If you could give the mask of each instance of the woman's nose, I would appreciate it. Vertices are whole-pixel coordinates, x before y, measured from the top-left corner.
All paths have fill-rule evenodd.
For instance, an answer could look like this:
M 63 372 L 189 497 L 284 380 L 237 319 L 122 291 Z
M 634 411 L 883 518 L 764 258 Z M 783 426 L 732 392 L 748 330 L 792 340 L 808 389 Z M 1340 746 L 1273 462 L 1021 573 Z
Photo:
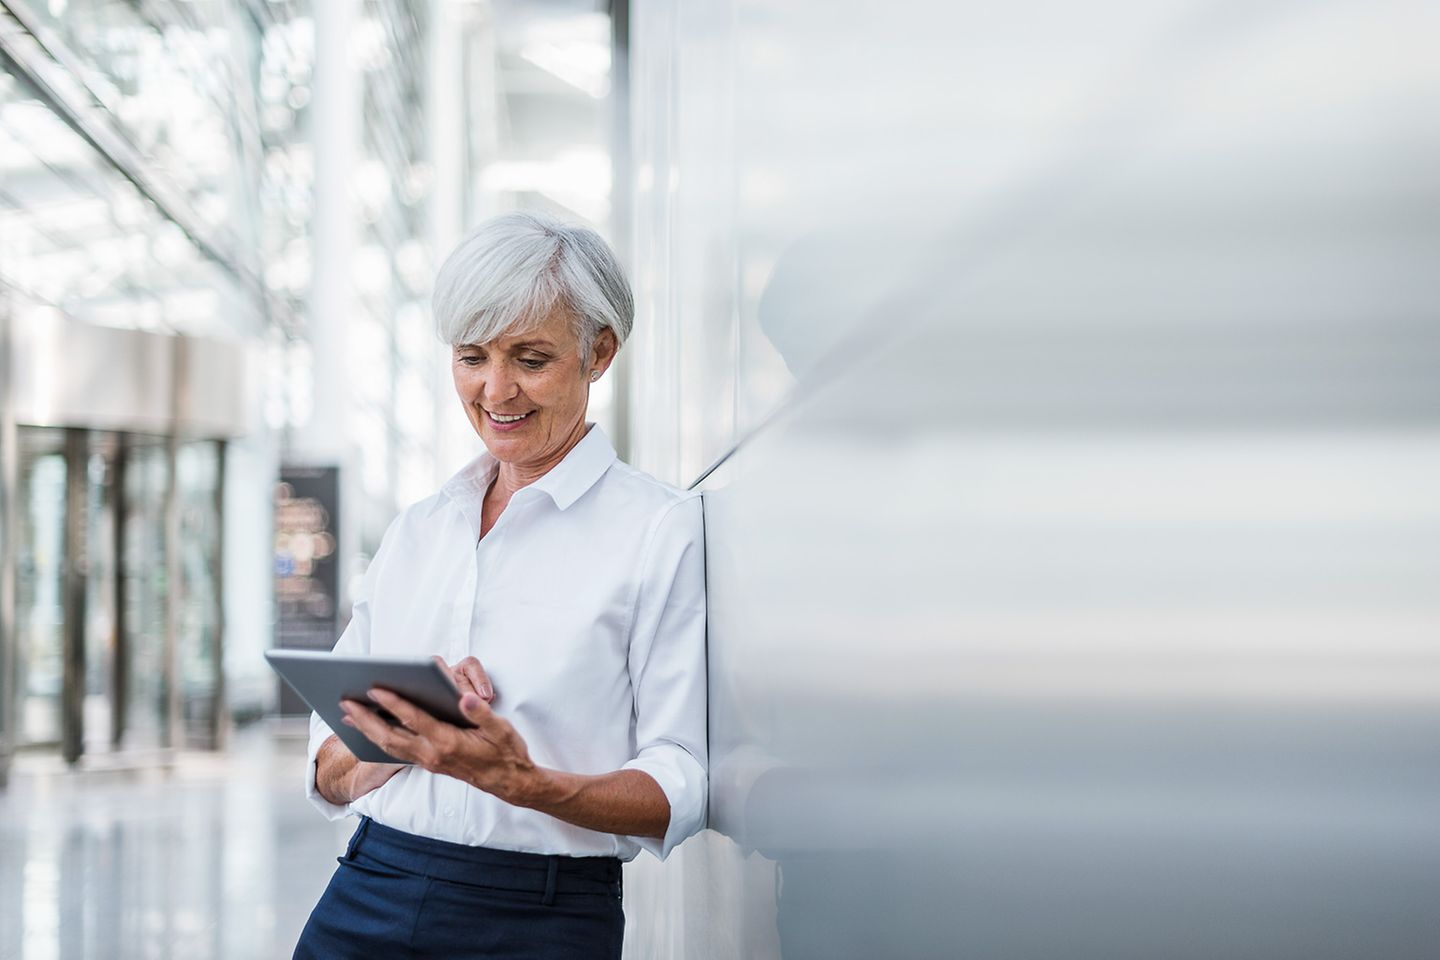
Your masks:
M 502 403 L 515 397 L 518 392 L 518 385 L 515 379 L 503 364 L 496 364 L 488 371 L 482 393 L 483 398 L 490 404 Z

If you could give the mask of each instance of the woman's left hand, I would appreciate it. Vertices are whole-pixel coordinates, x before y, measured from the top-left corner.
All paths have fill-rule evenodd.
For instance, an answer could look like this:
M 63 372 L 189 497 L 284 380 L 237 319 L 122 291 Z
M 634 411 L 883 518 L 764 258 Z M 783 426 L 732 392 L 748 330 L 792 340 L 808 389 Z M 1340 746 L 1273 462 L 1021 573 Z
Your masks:
M 391 692 L 376 688 L 368 691 L 369 698 L 400 720 L 402 726 L 391 726 L 367 705 L 355 700 L 342 701 L 346 721 L 391 756 L 412 762 L 428 771 L 457 778 L 512 804 L 524 806 L 544 774 L 530 758 L 526 744 L 508 721 L 496 715 L 480 696 L 468 691 L 459 700 L 460 711 L 476 726 L 467 730 L 439 720 L 420 707 Z

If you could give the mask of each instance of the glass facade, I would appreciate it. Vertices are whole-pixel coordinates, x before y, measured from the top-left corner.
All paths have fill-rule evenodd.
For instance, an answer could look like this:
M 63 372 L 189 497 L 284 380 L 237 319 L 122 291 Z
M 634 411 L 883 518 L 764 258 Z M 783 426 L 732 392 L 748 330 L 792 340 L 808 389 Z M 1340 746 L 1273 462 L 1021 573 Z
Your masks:
M 426 122 L 423 108 L 430 78 L 425 66 L 428 24 L 426 4 L 366 0 L 354 28 L 362 122 L 354 183 L 358 232 L 352 267 L 356 308 L 346 352 L 350 369 L 367 371 L 353 382 L 355 409 L 352 423 L 365 505 L 361 549 L 371 555 L 396 508 L 432 493 L 437 439 L 432 403 L 441 370 L 429 325 L 428 294 L 434 263 L 428 235 L 431 182 Z
M 266 150 L 287 142 L 302 119 L 305 21 L 298 5 L 242 2 L 16 2 L 0 7 L 0 322 L 5 346 L 0 411 L 16 452 L 0 458 L 7 499 L 0 521 L 7 584 L 0 591 L 0 768 L 15 749 L 60 747 L 67 757 L 217 743 L 224 715 L 222 533 L 225 448 L 238 443 L 258 484 L 279 440 L 263 417 L 249 414 L 236 386 L 279 396 L 265 351 L 303 336 L 296 301 L 272 287 L 269 265 L 305 239 L 305 220 L 273 197 L 295 194 Z M 273 103 L 276 73 L 297 80 Z
M 253 335 L 266 325 L 268 309 L 260 295 L 254 216 L 256 188 L 255 125 L 244 123 L 244 92 L 255 85 L 230 69 L 230 56 L 215 56 L 214 47 L 251 41 L 238 22 L 227 31 L 197 23 L 165 26 L 143 19 L 134 5 L 96 2 L 85 16 L 52 17 L 49 6 L 16 4 L 0 13 L 6 50 L 24 70 L 0 74 L 0 154 L 5 186 L 0 198 L 0 275 L 20 298 L 89 322 L 164 331 Z M 199 11 L 219 4 L 174 4 Z

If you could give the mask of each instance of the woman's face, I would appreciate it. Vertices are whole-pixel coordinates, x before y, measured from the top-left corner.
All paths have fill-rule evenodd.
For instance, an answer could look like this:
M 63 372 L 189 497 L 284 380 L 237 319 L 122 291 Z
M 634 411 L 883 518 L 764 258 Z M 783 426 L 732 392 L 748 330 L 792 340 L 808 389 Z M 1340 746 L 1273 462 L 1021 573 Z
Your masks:
M 503 463 L 544 472 L 558 462 L 583 433 L 592 371 L 604 373 L 618 348 L 612 332 L 604 329 L 587 358 L 579 356 L 579 343 L 568 317 L 557 309 L 536 329 L 514 336 L 502 336 L 486 344 L 469 344 L 454 346 L 452 368 L 455 386 L 468 418 L 492 456 Z

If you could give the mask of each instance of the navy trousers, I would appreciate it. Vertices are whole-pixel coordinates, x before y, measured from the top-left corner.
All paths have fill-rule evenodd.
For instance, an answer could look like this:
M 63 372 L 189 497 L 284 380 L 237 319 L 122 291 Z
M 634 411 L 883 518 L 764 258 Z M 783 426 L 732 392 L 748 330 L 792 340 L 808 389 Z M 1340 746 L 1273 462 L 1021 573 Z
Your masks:
M 295 960 L 380 960 L 384 958 L 509 958 L 525 960 L 619 960 L 624 930 L 620 860 L 613 858 L 547 856 L 466 846 L 410 835 L 363 818 L 338 868 L 304 928 L 294 954 Z

